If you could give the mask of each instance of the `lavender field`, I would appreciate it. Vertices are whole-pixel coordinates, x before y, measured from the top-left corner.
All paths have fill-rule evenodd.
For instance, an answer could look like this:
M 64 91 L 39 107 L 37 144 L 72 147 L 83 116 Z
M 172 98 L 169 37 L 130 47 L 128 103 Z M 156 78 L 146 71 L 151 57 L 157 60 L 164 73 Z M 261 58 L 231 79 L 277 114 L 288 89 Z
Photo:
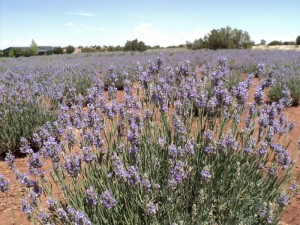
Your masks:
M 0 58 L 0 153 L 27 193 L 20 198 L 22 211 L 33 224 L 225 224 L 277 224 L 284 210 L 299 188 L 291 173 L 296 159 L 291 156 L 289 143 L 285 141 L 287 136 L 295 128 L 295 122 L 288 119 L 284 113 L 285 108 L 299 105 L 300 99 L 300 51 L 230 50 L 206 51 L 177 51 L 132 53 L 128 52 L 100 53 L 11 58 Z M 23 173 L 14 163 L 15 159 L 24 155 L 28 156 L 27 173 Z M 9 190 L 11 181 L 0 173 L 0 189 L 5 195 Z M 249 92 L 253 87 L 254 80 L 258 83 L 252 96 Z

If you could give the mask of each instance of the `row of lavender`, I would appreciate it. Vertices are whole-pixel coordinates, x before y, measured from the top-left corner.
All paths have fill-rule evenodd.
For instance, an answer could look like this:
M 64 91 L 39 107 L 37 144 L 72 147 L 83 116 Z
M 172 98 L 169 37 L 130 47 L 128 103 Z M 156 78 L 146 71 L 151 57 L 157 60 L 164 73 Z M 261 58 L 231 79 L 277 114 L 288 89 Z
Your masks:
M 28 174 L 21 173 L 14 165 L 14 157 L 10 151 L 6 157 L 7 163 L 27 190 L 28 196 L 22 199 L 22 210 L 32 220 L 37 220 L 44 224 L 179 224 L 183 223 L 204 224 L 276 224 L 282 211 L 297 186 L 286 187 L 293 163 L 287 148 L 280 144 L 284 135 L 292 130 L 294 125 L 285 119 L 282 109 L 290 104 L 291 100 L 290 92 L 286 85 L 283 90 L 282 97 L 277 103 L 265 104 L 263 99 L 266 88 L 273 84 L 272 74 L 265 71 L 276 66 L 292 66 L 297 69 L 296 56 L 291 53 L 288 64 L 283 55 L 271 62 L 261 59 L 265 64 L 260 64 L 257 75 L 261 76 L 261 81 L 256 91 L 253 104 L 247 103 L 249 89 L 253 81 L 253 75 L 236 83 L 232 83 L 233 69 L 247 68 L 238 64 L 240 58 L 231 58 L 235 53 L 238 57 L 240 52 L 228 52 L 229 58 L 222 58 L 210 59 L 211 55 L 227 52 L 197 52 L 187 57 L 185 52 L 162 56 L 145 55 L 156 59 L 149 62 L 143 61 L 143 55 L 138 55 L 140 64 L 126 62 L 125 66 L 111 66 L 112 60 L 105 63 L 97 55 L 77 56 L 69 58 L 52 59 L 57 65 L 50 61 L 44 64 L 39 61 L 47 58 L 34 58 L 31 65 L 33 69 L 26 73 L 21 61 L 19 69 L 12 66 L 14 62 L 7 62 L 7 70 L 2 70 L 7 79 L 2 79 L 2 90 L 17 87 L 11 97 L 19 102 L 28 101 L 42 105 L 45 110 L 57 100 L 56 110 L 58 111 L 53 123 L 49 122 L 33 134 L 32 140 L 21 138 L 20 151 L 29 155 Z M 86 94 L 77 91 L 73 78 L 78 74 L 93 81 L 86 88 Z M 121 102 L 116 99 L 117 92 L 116 85 L 120 79 L 123 75 L 125 96 Z M 58 84 L 66 85 L 65 92 L 57 99 L 57 90 L 53 96 L 50 90 Z M 105 85 L 99 75 L 100 68 L 111 86 L 108 89 L 108 100 L 104 96 Z M 59 199 L 47 181 L 48 175 L 63 194 Z M 8 181 L 1 175 L 0 180 L 1 191 L 8 191 Z M 263 52 L 259 54 L 249 51 L 249 63 L 267 53 Z M 48 208 L 43 208 L 40 199 L 43 192 L 48 198 Z M 44 171 L 43 167 L 45 160 L 50 160 L 53 164 L 51 171 Z M 82 59 L 82 64 L 69 65 L 65 62 Z M 134 86 L 131 81 L 130 77 L 137 81 Z M 97 65 L 92 63 L 95 58 L 99 61 Z M 24 76 L 17 76 L 18 69 Z M 45 105 L 45 99 L 53 101 Z M 182 61 L 180 57 L 191 59 Z M 8 101 L 5 96 L 2 101 Z

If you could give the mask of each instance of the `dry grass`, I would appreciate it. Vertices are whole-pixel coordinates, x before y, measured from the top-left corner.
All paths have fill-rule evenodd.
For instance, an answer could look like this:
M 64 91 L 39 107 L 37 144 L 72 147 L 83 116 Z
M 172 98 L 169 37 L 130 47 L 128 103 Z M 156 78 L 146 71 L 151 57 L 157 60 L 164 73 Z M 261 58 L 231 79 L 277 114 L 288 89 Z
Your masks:
M 300 47 L 296 45 L 276 45 L 272 46 L 264 45 L 266 46 L 260 45 L 258 46 L 253 46 L 253 49 L 271 50 L 293 50 L 300 51 Z

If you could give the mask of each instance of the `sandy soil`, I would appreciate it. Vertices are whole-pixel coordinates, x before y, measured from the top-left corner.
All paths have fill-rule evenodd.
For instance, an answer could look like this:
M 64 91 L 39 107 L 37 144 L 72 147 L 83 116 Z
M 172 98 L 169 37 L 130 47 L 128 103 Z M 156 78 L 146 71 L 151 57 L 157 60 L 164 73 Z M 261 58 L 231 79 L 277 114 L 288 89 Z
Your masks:
M 270 46 L 264 45 L 266 46 L 260 45 L 258 46 L 253 46 L 252 50 L 253 49 L 257 49 L 268 50 L 293 50 L 300 51 L 300 46 L 292 45 L 280 45 Z

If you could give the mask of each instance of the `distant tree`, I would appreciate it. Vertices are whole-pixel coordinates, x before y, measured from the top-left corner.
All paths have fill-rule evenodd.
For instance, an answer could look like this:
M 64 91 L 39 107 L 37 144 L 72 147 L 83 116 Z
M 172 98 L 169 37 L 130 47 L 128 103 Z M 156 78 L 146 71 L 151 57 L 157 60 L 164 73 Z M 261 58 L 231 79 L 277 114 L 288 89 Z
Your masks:
M 16 58 L 24 55 L 24 52 L 19 48 L 13 48 L 14 54 L 14 55 Z
M 29 51 L 30 50 L 31 55 L 38 55 L 39 54 L 39 50 L 37 45 L 35 41 L 32 39 L 30 47 Z
M 192 49 L 193 45 L 194 44 L 188 41 L 187 40 L 185 45 L 187 49 Z
M 296 41 L 296 45 L 300 45 L 300 34 L 298 37 L 297 35 Z
M 14 50 L 12 49 L 11 48 L 8 54 L 8 57 L 14 57 Z
M 66 53 L 69 54 L 73 53 L 75 51 L 75 47 L 71 45 L 70 45 L 66 47 Z
M 296 45 L 296 42 L 294 41 L 287 41 L 283 42 L 283 45 Z
M 136 39 L 131 41 L 127 40 L 126 44 L 125 42 L 124 51 L 144 51 L 148 48 L 147 47 L 143 41 L 139 41 Z
M 59 45 L 57 48 L 56 46 L 53 50 L 53 54 L 63 54 L 63 50 Z
M 185 46 L 189 49 L 194 49 L 192 50 L 207 48 L 216 50 L 217 49 L 239 49 L 243 48 L 247 49 L 253 47 L 254 43 L 251 39 L 249 34 L 245 31 L 237 29 L 232 29 L 231 27 L 227 26 L 227 27 L 219 29 L 213 29 L 209 34 L 205 35 L 203 39 L 202 38 L 196 39 L 193 43 L 187 42 Z
M 284 44 L 280 41 L 275 40 L 273 41 L 272 41 L 267 45 L 272 46 L 276 45 L 280 45 Z
M 266 45 L 266 42 L 263 38 L 260 43 L 260 45 Z

